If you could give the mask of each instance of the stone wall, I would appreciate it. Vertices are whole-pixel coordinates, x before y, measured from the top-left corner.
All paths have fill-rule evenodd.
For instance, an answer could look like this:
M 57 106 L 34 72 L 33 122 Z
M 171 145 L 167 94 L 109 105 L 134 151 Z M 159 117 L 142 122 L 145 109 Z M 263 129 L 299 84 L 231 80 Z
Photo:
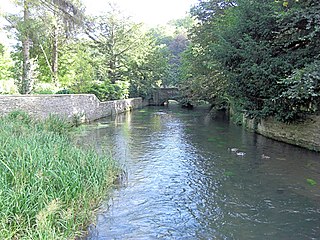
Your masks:
M 93 94 L 63 94 L 59 95 L 0 95 L 0 111 L 3 115 L 15 110 L 22 110 L 37 118 L 43 119 L 51 114 L 54 114 L 70 120 L 76 116 L 82 120 L 88 122 L 108 116 L 120 113 L 133 109 L 142 107 L 143 102 L 141 98 L 136 98 L 102 102 Z
M 262 120 L 258 123 L 253 120 L 244 119 L 245 126 L 264 136 L 277 140 L 291 144 L 303 147 L 311 150 L 320 151 L 320 116 L 314 116 L 310 119 L 309 119 L 303 123 L 295 124 L 287 124 L 277 121 L 273 119 Z

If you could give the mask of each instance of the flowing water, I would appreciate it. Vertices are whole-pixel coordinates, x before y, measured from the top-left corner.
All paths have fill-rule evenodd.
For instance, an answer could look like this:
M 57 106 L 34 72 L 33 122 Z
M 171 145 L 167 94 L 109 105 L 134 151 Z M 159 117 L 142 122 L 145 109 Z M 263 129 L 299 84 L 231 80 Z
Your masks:
M 229 123 L 224 117 L 213 119 L 207 113 L 207 109 L 185 110 L 174 106 L 167 108 L 146 108 L 111 119 L 105 119 L 92 126 L 83 139 L 84 144 L 94 144 L 99 150 L 110 151 L 121 164 L 126 172 L 126 177 L 120 186 L 113 190 L 110 201 L 106 202 L 97 216 L 97 222 L 89 228 L 88 239 L 252 239 L 320 239 L 320 154 L 268 139 L 262 136 L 246 131 L 242 128 Z M 245 153 L 243 157 L 239 152 Z

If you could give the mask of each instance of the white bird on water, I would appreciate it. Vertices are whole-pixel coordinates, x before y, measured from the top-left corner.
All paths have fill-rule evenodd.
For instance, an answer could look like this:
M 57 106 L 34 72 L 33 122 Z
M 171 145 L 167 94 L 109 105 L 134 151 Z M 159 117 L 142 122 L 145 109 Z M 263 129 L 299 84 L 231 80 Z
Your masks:
M 270 157 L 264 154 L 262 154 L 261 157 L 263 159 L 270 159 Z
M 245 156 L 247 154 L 244 152 L 237 152 L 236 155 L 239 156 Z

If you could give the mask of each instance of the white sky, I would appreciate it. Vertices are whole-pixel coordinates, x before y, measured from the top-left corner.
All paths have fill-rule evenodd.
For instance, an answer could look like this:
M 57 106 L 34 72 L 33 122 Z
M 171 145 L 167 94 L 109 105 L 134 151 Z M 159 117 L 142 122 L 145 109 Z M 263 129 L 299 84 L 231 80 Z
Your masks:
M 113 0 L 123 11 L 125 15 L 132 16 L 134 21 L 143 22 L 149 26 L 161 25 L 166 23 L 170 20 L 184 17 L 189 10 L 191 6 L 196 4 L 199 0 Z M 108 0 L 82 0 L 85 4 L 87 8 L 87 12 L 91 14 L 97 14 L 103 12 L 107 5 Z
M 119 7 L 123 11 L 124 15 L 132 16 L 134 21 L 146 23 L 145 24 L 150 27 L 153 27 L 157 25 L 162 25 L 166 24 L 169 20 L 176 19 L 184 17 L 189 10 L 191 6 L 196 4 L 199 0 L 113 0 Z M 107 10 L 109 0 L 82 0 L 86 7 L 88 13 L 93 15 L 97 15 Z M 3 12 L 15 12 L 15 7 L 11 4 L 11 0 L 0 0 L 0 14 Z M 4 43 L 8 41 L 4 33 L 0 31 L 0 42 Z M 4 20 L 0 18 L 0 29 L 3 24 Z

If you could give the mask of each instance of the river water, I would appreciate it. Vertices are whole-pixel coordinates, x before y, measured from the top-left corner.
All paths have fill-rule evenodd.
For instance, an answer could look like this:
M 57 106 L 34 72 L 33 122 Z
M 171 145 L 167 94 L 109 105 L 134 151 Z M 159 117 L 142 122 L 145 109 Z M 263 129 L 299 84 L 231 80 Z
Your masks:
M 113 190 L 109 201 L 104 204 L 98 214 L 96 223 L 90 227 L 87 239 L 97 240 L 112 239 L 266 239 L 320 239 L 320 154 L 268 139 L 262 136 L 247 131 L 230 123 L 223 115 L 213 119 L 204 107 L 193 110 L 183 110 L 176 106 L 165 108 L 146 108 L 112 118 L 104 119 L 91 126 L 83 140 L 84 144 L 95 145 L 98 150 L 110 151 L 127 173 L 121 185 Z M 239 152 L 245 153 L 243 157 Z

